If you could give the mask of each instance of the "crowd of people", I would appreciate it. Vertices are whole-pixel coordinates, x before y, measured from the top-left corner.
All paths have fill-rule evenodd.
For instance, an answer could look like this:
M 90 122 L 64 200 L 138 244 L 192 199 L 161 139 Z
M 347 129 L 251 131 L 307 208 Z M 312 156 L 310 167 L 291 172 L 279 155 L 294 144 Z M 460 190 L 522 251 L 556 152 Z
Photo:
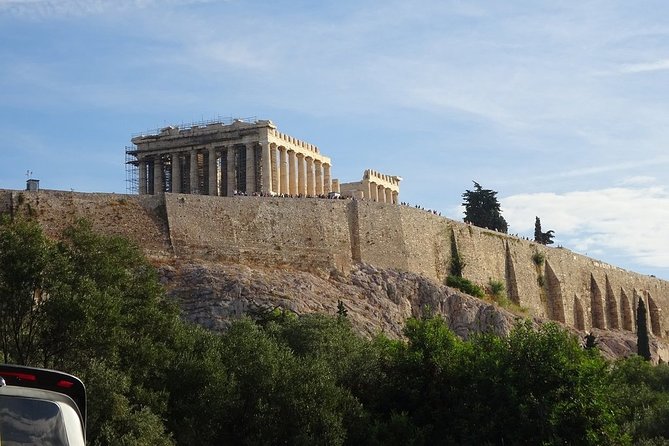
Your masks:
M 353 197 L 345 197 L 340 194 L 335 192 L 331 192 L 327 194 L 308 195 L 302 194 L 279 194 L 272 192 L 269 193 L 265 192 L 253 192 L 250 196 L 259 197 L 267 197 L 290 198 L 307 198 L 330 199 L 350 199 Z M 233 194 L 235 196 L 249 196 L 246 192 L 242 191 L 235 190 Z
M 400 203 L 402 206 L 413 207 L 416 209 L 422 210 L 432 214 L 434 215 L 441 216 L 441 212 L 439 212 L 435 210 L 423 208 L 422 206 L 416 205 L 412 205 L 406 202 L 402 202 Z

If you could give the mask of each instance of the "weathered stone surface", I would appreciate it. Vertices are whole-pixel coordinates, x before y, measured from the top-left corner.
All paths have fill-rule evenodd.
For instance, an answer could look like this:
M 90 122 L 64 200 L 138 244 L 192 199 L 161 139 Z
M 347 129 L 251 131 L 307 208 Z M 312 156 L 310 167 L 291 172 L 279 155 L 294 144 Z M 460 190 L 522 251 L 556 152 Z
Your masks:
M 349 317 L 356 328 L 370 336 L 381 332 L 393 337 L 400 337 L 406 318 L 420 315 L 427 311 L 443 315 L 452 329 L 465 339 L 470 333 L 487 332 L 506 334 L 511 329 L 517 316 L 493 304 L 474 298 L 415 274 L 380 268 L 362 264 L 354 266 L 349 275 L 334 273 L 326 279 L 310 273 L 283 269 L 263 269 L 234 264 L 225 264 L 197 261 L 161 266 L 159 271 L 170 295 L 177 298 L 187 318 L 211 329 L 222 330 L 235 318 L 264 309 L 279 307 L 301 314 L 315 312 L 336 314 L 338 301 L 341 300 L 349 311 Z

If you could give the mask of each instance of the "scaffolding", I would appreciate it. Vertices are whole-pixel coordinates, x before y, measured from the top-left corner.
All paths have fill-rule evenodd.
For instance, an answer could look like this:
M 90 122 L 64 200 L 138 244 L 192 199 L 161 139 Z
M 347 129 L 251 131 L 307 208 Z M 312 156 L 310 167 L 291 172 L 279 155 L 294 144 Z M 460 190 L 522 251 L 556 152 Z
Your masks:
M 202 127 L 219 124 L 224 125 L 231 125 L 236 121 L 240 121 L 248 123 L 257 123 L 257 116 L 241 118 L 229 117 L 219 117 L 208 120 L 203 120 L 185 123 L 183 122 L 179 124 L 168 124 L 161 127 L 147 130 L 143 132 L 134 133 L 130 136 L 133 138 L 142 136 L 155 135 L 160 134 L 161 130 L 170 126 L 175 127 L 181 130 L 188 130 L 194 128 Z
M 126 183 L 126 194 L 138 194 L 139 192 L 138 165 L 134 154 L 136 150 L 136 146 L 126 146 L 125 149 Z
M 126 194 L 139 194 L 139 164 L 137 159 L 138 147 L 133 144 L 125 147 L 126 185 Z M 188 130 L 213 125 L 231 125 L 236 121 L 240 121 L 248 123 L 258 123 L 257 116 L 243 118 L 223 117 L 220 116 L 214 119 L 171 125 L 181 130 Z M 150 135 L 159 135 L 166 126 L 163 127 L 132 134 L 131 138 Z M 154 170 L 149 169 L 147 173 L 147 178 L 149 181 L 148 189 L 153 188 L 153 183 L 151 179 Z M 172 170 L 168 169 L 164 173 L 167 185 L 171 183 L 169 176 Z M 206 191 L 209 184 L 199 184 L 200 190 Z M 197 163 L 205 169 L 204 159 L 200 159 Z M 199 178 L 205 178 L 204 172 L 199 172 Z M 187 174 L 188 170 L 184 170 L 182 175 Z

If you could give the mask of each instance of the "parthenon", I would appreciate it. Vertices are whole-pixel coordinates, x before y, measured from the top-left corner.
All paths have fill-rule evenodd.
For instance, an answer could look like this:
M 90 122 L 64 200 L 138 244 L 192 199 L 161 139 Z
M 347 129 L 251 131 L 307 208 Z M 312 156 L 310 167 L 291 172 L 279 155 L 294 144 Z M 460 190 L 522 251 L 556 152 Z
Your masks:
M 127 163 L 137 169 L 138 194 L 159 194 L 165 192 L 224 196 L 249 195 L 325 196 L 332 192 L 340 193 L 339 181 L 331 177 L 331 159 L 321 154 L 319 148 L 278 131 L 275 125 L 269 120 L 255 120 L 251 122 L 236 119 L 228 123 L 217 121 L 178 127 L 171 126 L 132 138 L 133 147 L 125 151 L 132 159 Z M 362 182 L 342 184 L 342 195 L 354 198 L 390 203 L 398 203 L 400 177 L 381 174 L 372 170 L 365 170 Z
M 216 122 L 201 126 L 194 125 L 181 129 L 174 126 L 163 128 L 159 133 L 134 137 L 131 142 L 137 147 L 126 152 L 136 159 L 130 162 L 137 167 L 139 183 L 138 192 L 142 194 L 155 194 L 166 192 L 231 196 L 238 194 L 278 194 L 312 196 L 327 194 L 333 190 L 330 158 L 322 155 L 317 147 L 277 131 L 276 127 L 270 120 L 259 120 L 251 123 L 236 120 L 230 124 Z

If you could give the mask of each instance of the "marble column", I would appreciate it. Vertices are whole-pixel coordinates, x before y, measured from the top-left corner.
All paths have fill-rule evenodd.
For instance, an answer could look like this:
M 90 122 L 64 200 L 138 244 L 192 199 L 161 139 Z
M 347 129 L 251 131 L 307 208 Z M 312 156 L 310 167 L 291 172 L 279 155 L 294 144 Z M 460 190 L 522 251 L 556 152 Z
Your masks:
M 234 193 L 237 188 L 237 184 L 235 160 L 236 148 L 233 144 L 227 148 L 227 170 L 226 174 L 227 180 L 227 196 L 234 196 Z
M 315 195 L 323 195 L 323 166 L 321 160 L 314 160 L 315 178 Z
M 373 201 L 378 201 L 378 185 L 374 182 L 370 182 L 370 194 L 371 192 L 370 199 Z
M 288 167 L 288 162 L 287 151 L 286 147 L 281 146 L 277 149 L 280 151 L 280 183 L 279 194 L 289 194 L 288 181 L 289 174 Z
M 331 173 L 330 169 L 330 165 L 326 163 L 323 164 L 324 184 L 324 193 L 328 193 L 332 191 Z
M 370 200 L 372 199 L 372 195 L 371 192 L 372 188 L 371 184 L 368 180 L 364 180 L 363 183 L 363 194 L 365 199 Z
M 313 163 L 314 159 L 310 157 L 306 157 L 306 165 L 307 173 L 306 171 L 307 181 L 307 195 L 314 196 L 315 194 L 314 168 Z
M 154 158 L 154 163 L 153 167 L 154 171 L 153 178 L 154 183 L 153 187 L 153 191 L 154 195 L 160 194 L 164 192 L 163 183 L 164 183 L 163 166 L 162 160 L 159 155 Z
M 250 195 L 256 192 L 255 188 L 256 178 L 255 165 L 256 167 L 255 158 L 255 149 L 256 143 L 246 143 L 246 193 Z
M 139 195 L 143 195 L 148 193 L 147 180 L 147 163 L 143 160 L 138 162 L 139 191 L 138 189 Z
M 171 156 L 171 193 L 181 193 L 181 159 L 179 153 L 173 153 Z
M 272 191 L 272 179 L 271 156 L 271 150 L 269 142 L 262 142 L 261 145 L 262 146 L 261 163 L 262 170 L 261 171 L 261 192 L 268 194 Z
M 270 154 L 271 158 L 271 170 L 272 174 L 271 190 L 276 193 L 279 193 L 280 185 L 279 169 L 280 169 L 279 162 L 278 164 L 277 148 L 275 144 L 271 144 Z
M 208 154 L 208 195 L 219 195 L 218 188 L 218 162 L 216 150 L 213 146 L 209 147 Z
M 304 196 L 307 192 L 306 181 L 306 165 L 305 158 L 304 154 L 298 153 L 297 154 L 298 181 L 298 193 Z
M 190 154 L 190 194 L 200 194 L 199 188 L 198 169 L 197 158 L 197 154 L 198 156 L 197 150 L 192 150 Z
M 399 202 L 399 197 L 398 192 L 393 192 L 393 202 L 394 204 L 398 204 Z
M 289 195 L 297 195 L 298 191 L 297 183 L 296 160 L 296 152 L 291 149 L 288 153 L 288 162 L 289 170 L 288 168 L 289 174 L 288 172 L 289 180 Z
M 388 187 L 385 191 L 386 196 L 385 201 L 387 203 L 391 204 L 393 203 L 393 199 L 392 194 L 393 196 L 393 191 L 389 188 Z
M 385 187 L 381 185 L 379 185 L 378 188 L 377 197 L 378 195 L 378 202 L 385 203 L 385 197 L 386 199 L 385 191 Z
M 332 185 L 332 191 L 337 193 L 341 193 L 339 180 L 337 179 L 333 179 L 331 183 Z

